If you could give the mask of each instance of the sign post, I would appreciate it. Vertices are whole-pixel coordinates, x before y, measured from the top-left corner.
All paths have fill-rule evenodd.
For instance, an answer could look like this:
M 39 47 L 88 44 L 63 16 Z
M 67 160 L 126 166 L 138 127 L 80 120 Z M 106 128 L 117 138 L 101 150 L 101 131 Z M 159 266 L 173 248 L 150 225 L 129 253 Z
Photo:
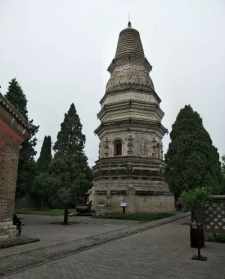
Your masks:
M 126 212 L 126 208 L 128 204 L 126 204 L 128 203 L 123 201 L 120 203 L 120 208 L 121 206 L 123 214 L 124 216 Z

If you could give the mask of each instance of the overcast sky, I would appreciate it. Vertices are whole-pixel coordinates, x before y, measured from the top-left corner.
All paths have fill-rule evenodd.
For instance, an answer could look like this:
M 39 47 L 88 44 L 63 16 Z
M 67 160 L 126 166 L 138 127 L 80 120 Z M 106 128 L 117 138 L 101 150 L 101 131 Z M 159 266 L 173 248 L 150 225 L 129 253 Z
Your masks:
M 98 126 L 97 113 L 100 108 L 99 101 L 104 94 L 106 82 L 109 76 L 106 70 L 115 54 L 119 32 L 126 27 L 129 13 L 133 25 L 140 33 L 146 57 L 153 66 L 152 77 L 156 90 L 162 101 L 161 106 L 165 113 L 163 124 L 170 130 L 178 112 L 185 104 L 191 104 L 201 115 L 203 122 L 220 154 L 225 154 L 225 118 L 224 114 L 225 100 L 225 0 L 219 0 L 91 0 L 87 1 L 70 0 L 0 0 L 0 77 L 1 93 L 5 93 L 7 89 L 9 80 L 16 77 L 23 89 L 27 97 L 29 114 L 36 124 L 40 125 L 37 150 L 39 151 L 45 135 L 51 135 L 54 142 L 65 113 L 73 101 L 80 116 L 86 138 L 86 152 L 91 166 L 97 158 L 98 150 L 98 140 L 93 131 Z M 164 150 L 166 151 L 170 136 L 165 136 L 164 143 Z

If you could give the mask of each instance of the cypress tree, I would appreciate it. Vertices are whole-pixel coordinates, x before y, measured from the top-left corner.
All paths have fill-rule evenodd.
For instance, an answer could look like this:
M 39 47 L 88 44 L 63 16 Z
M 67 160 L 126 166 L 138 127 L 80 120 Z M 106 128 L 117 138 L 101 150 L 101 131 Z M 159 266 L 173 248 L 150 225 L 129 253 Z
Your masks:
M 52 198 L 54 203 L 59 205 L 65 209 L 64 223 L 66 224 L 68 219 L 67 212 L 68 207 L 74 207 L 76 203 L 84 193 L 88 190 L 91 185 L 91 172 L 88 166 L 87 159 L 84 152 L 85 141 L 85 137 L 82 131 L 82 125 L 73 103 L 71 105 L 62 122 L 60 131 L 58 132 L 57 139 L 53 148 L 55 153 L 50 169 L 50 172 L 53 185 Z
M 22 145 L 19 156 L 18 169 L 17 185 L 16 192 L 16 196 L 19 197 L 25 196 L 25 195 L 30 193 L 30 191 L 35 173 L 35 164 L 34 157 L 36 154 L 35 148 L 37 140 L 35 135 L 38 131 L 39 127 L 34 125 L 32 120 L 29 119 L 27 107 L 27 100 L 25 95 L 21 87 L 16 79 L 12 79 L 9 83 L 8 91 L 5 96 L 15 107 L 28 121 L 30 124 L 30 131 L 31 137 L 25 141 Z
M 37 174 L 33 182 L 31 194 L 33 199 L 36 203 L 36 206 L 43 208 L 45 207 L 49 207 L 50 186 L 49 183 L 49 167 L 52 159 L 51 148 L 51 136 L 45 136 L 44 139 L 41 150 L 40 155 L 37 161 Z
M 27 101 L 25 94 L 24 94 L 22 89 L 16 79 L 14 77 L 9 83 L 8 90 L 5 96 L 6 96 L 9 101 L 14 105 L 18 112 L 19 112 L 28 120 Z
M 51 142 L 51 136 L 45 136 L 44 139 L 41 149 L 40 155 L 37 161 L 37 168 L 38 172 L 47 172 L 52 159 L 51 148 L 52 143 Z
M 175 195 L 176 200 L 184 190 L 187 191 L 199 187 L 206 187 L 213 193 L 219 193 L 221 190 L 221 173 L 220 168 L 219 155 L 216 148 L 213 146 L 212 141 L 208 133 L 203 126 L 202 120 L 197 112 L 193 110 L 190 105 L 186 105 L 183 109 L 181 109 L 172 128 L 170 135 L 171 141 L 169 145 L 168 151 L 165 157 L 166 167 L 165 174 L 171 190 Z

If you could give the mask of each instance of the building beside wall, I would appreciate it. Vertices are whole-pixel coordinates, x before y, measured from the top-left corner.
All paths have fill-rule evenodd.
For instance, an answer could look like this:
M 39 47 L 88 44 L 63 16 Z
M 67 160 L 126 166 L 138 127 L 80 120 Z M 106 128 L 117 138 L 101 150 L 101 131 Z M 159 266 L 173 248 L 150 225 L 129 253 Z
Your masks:
M 164 114 L 160 107 L 160 98 L 156 92 L 150 74 L 152 67 L 145 56 L 139 33 L 136 29 L 132 28 L 130 21 L 128 27 L 120 32 L 115 56 L 108 68 L 110 75 L 106 88 L 105 94 L 100 102 L 101 108 L 98 117 L 100 121 L 100 125 L 95 131 L 100 140 L 99 151 L 99 158 L 94 167 L 94 186 L 91 190 L 91 197 L 96 214 L 101 214 L 122 211 L 121 207 L 125 205 L 127 212 L 165 212 L 174 210 L 174 197 L 170 192 L 163 176 L 163 158 L 162 139 L 167 130 L 161 123 Z
M 7 241 L 16 237 L 16 229 L 12 222 L 12 217 L 14 212 L 15 202 L 16 181 L 17 177 L 17 168 L 20 146 L 23 141 L 29 137 L 29 126 L 26 120 L 21 114 L 17 112 L 14 106 L 9 102 L 0 94 L 0 241 Z

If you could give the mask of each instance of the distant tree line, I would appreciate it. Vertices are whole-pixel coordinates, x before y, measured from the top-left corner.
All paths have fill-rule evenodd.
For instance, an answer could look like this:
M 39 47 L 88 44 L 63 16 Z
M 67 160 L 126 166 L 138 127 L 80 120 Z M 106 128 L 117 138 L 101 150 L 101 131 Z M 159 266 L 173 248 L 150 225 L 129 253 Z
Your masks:
M 33 120 L 29 118 L 27 107 L 27 99 L 21 87 L 15 78 L 9 82 L 8 92 L 4 95 L 26 119 L 30 124 L 31 129 L 30 131 L 31 137 L 23 143 L 19 156 L 18 171 L 16 194 L 16 199 L 27 197 L 33 200 L 35 206 L 40 207 L 64 208 L 65 209 L 75 207 L 78 202 L 85 197 L 86 193 L 91 186 L 92 180 L 92 172 L 88 165 L 87 158 L 84 152 L 85 141 L 85 137 L 82 131 L 82 125 L 73 103 L 71 105 L 62 122 L 60 131 L 58 132 L 57 139 L 53 147 L 54 153 L 52 157 L 52 145 L 51 136 L 45 136 L 39 157 L 35 162 L 35 157 L 36 153 L 35 148 L 37 141 L 36 134 L 40 126 L 34 125 Z

